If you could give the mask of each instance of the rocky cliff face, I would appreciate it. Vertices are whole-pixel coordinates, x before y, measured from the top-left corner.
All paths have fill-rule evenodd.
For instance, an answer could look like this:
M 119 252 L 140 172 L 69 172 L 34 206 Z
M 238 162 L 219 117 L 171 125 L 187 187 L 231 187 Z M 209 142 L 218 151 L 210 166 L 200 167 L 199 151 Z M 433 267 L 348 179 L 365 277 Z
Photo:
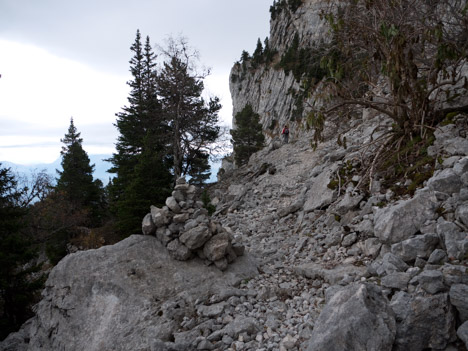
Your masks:
M 280 58 L 288 50 L 297 34 L 300 47 L 309 47 L 326 37 L 326 29 L 319 15 L 324 5 L 323 1 L 317 0 L 306 0 L 297 8 L 288 6 L 285 1 L 279 1 L 284 5 L 279 5 L 271 19 L 271 25 L 269 41 L 270 50 L 277 52 L 274 61 L 268 64 L 262 64 L 255 67 L 248 61 L 243 64 L 237 64 L 232 68 L 230 76 L 230 89 L 233 102 L 233 115 L 239 112 L 249 103 L 261 117 L 261 123 L 269 141 L 278 136 L 283 124 L 289 124 L 293 138 L 305 134 L 300 122 L 301 117 L 296 113 L 296 105 L 297 93 L 301 88 L 299 83 L 291 72 L 287 75 L 284 70 L 276 66 Z

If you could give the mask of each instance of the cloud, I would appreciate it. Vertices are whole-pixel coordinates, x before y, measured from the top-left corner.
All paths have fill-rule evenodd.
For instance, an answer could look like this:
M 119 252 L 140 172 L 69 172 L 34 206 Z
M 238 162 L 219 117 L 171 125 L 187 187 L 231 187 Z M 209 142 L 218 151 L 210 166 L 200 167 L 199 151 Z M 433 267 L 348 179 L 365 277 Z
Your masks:
M 74 118 L 75 123 L 84 140 L 83 148 L 89 153 L 112 153 L 118 134 L 114 126 L 116 113 L 126 104 L 129 90 L 125 82 L 131 78 L 129 73 L 130 45 L 134 42 L 136 29 L 140 29 L 143 36 L 150 35 L 152 44 L 161 43 L 169 35 L 182 34 L 188 38 L 189 44 L 200 51 L 201 63 L 211 68 L 212 74 L 205 80 L 206 96 L 215 95 L 220 97 L 223 108 L 220 112 L 221 123 L 230 127 L 232 116 L 232 103 L 229 91 L 229 71 L 244 49 L 252 51 L 255 47 L 257 37 L 265 37 L 268 33 L 269 8 L 271 0 L 248 0 L 230 1 L 208 0 L 181 0 L 176 2 L 157 0 L 88 0 L 74 1 L 52 0 L 2 0 L 0 18 L 0 159 L 20 163 L 36 163 L 49 162 L 58 158 L 61 145 L 60 140 L 68 129 L 70 117 Z

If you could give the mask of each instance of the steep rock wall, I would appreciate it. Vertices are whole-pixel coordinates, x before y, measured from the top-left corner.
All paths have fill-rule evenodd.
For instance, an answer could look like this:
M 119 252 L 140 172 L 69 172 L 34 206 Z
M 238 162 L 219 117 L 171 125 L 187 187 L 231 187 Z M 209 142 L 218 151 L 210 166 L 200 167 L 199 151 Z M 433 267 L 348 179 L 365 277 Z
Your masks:
M 254 67 L 249 60 L 244 64 L 236 63 L 230 73 L 230 89 L 233 102 L 233 116 L 240 111 L 249 103 L 260 116 L 262 126 L 268 142 L 280 134 L 280 127 L 285 124 L 289 124 L 293 138 L 305 133 L 304 129 L 300 128 L 300 115 L 304 116 L 307 109 L 301 114 L 296 113 L 296 93 L 302 88 L 291 72 L 287 73 L 277 65 L 283 55 L 288 49 L 298 34 L 300 47 L 309 47 L 323 39 L 326 35 L 326 28 L 324 23 L 320 18 L 320 12 L 325 5 L 321 0 L 304 0 L 297 9 L 291 9 L 286 3 L 277 10 L 275 15 L 271 17 L 269 43 L 271 50 L 278 51 L 272 63 L 259 65 Z M 235 128 L 234 117 L 232 122 Z

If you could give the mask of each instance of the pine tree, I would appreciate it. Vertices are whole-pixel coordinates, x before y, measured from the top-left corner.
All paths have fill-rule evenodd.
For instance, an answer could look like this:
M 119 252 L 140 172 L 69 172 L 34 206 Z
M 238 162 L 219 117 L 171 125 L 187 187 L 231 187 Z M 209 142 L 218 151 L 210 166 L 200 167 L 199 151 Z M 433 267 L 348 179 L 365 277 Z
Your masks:
M 261 42 L 260 38 L 258 38 L 256 48 L 253 54 L 252 59 L 252 63 L 254 67 L 254 68 L 260 64 L 264 63 L 264 56 L 263 58 L 264 51 L 263 46 Z
M 36 255 L 29 242 L 20 232 L 21 225 L 25 222 L 26 209 L 18 206 L 18 202 L 21 194 L 17 189 L 16 181 L 9 168 L 0 168 L 0 340 L 4 339 L 9 333 L 17 330 L 26 320 L 32 316 L 31 306 L 34 301 L 35 294 L 42 285 L 43 281 L 42 276 L 34 279 L 29 275 L 38 271 L 39 267 L 35 266 L 24 268 L 25 264 L 30 262 Z
M 264 145 L 264 136 L 262 132 L 262 127 L 259 121 L 260 117 L 259 114 L 255 113 L 251 105 L 247 104 L 243 109 L 235 115 L 235 124 L 236 128 L 231 131 L 235 162 L 239 166 L 246 164 L 253 153 L 261 149 Z
M 63 193 L 66 199 L 74 205 L 77 210 L 85 208 L 90 211 L 93 222 L 97 221 L 100 214 L 100 209 L 102 205 L 102 182 L 99 180 L 93 180 L 94 165 L 90 165 L 90 160 L 87 154 L 82 147 L 83 140 L 80 135 L 75 126 L 72 117 L 68 131 L 65 136 L 61 141 L 64 145 L 61 152 L 62 158 L 61 166 L 64 170 L 56 172 L 60 175 L 57 180 L 56 190 Z
M 168 141 L 172 148 L 171 153 L 173 160 L 173 172 L 175 178 L 187 175 L 194 177 L 200 181 L 207 179 L 209 148 L 219 137 L 220 129 L 218 125 L 218 112 L 221 106 L 217 97 L 212 98 L 207 102 L 202 96 L 204 85 L 203 80 L 207 74 L 197 74 L 195 65 L 196 53 L 190 51 L 186 43 L 182 38 L 177 41 L 172 40 L 169 44 L 169 48 L 165 52 L 167 59 L 157 78 L 157 92 L 162 105 L 162 110 L 168 126 L 170 135 Z
M 115 125 L 120 133 L 116 145 L 116 152 L 110 160 L 114 166 L 108 171 L 116 174 L 109 189 L 112 210 L 117 217 L 118 230 L 126 235 L 137 231 L 141 223 L 141 219 L 148 211 L 150 205 L 158 206 L 163 204 L 171 184 L 170 167 L 170 157 L 166 156 L 165 149 L 167 126 L 162 114 L 156 91 L 156 56 L 151 47 L 149 37 L 146 37 L 145 46 L 141 42 L 141 33 L 137 31 L 135 40 L 130 49 L 133 53 L 130 63 L 130 69 L 133 79 L 127 82 L 131 89 L 128 99 L 128 106 L 124 106 L 121 112 L 116 114 L 117 120 Z

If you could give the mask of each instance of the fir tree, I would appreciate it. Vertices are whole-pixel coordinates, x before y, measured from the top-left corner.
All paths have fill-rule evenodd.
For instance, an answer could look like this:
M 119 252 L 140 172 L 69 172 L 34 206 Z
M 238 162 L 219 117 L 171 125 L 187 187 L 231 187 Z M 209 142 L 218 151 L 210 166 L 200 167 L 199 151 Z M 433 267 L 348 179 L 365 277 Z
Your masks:
M 62 158 L 61 166 L 64 170 L 56 172 L 60 175 L 57 180 L 56 190 L 63 193 L 66 199 L 74 205 L 77 210 L 85 209 L 89 210 L 94 224 L 98 220 L 101 213 L 102 199 L 102 182 L 99 180 L 93 180 L 94 165 L 90 165 L 90 160 L 87 154 L 82 147 L 83 140 L 80 135 L 75 126 L 72 117 L 68 131 L 65 136 L 61 141 L 64 145 L 61 152 Z
M 170 160 L 165 151 L 167 128 L 166 122 L 163 118 L 159 101 L 156 92 L 156 57 L 150 44 L 150 38 L 146 37 L 145 46 L 142 45 L 140 32 L 137 31 L 135 40 L 130 49 L 133 53 L 130 63 L 130 69 L 133 79 L 127 82 L 131 89 L 128 99 L 128 106 L 124 106 L 121 112 L 116 114 L 117 120 L 115 125 L 120 133 L 116 145 L 116 152 L 110 160 L 114 166 L 108 171 L 117 174 L 109 188 L 109 192 L 112 210 L 117 217 L 118 230 L 126 235 L 136 231 L 140 227 L 141 219 L 148 211 L 150 205 L 158 206 L 163 204 L 171 183 L 171 177 L 169 172 Z
M 239 166 L 246 164 L 253 153 L 261 149 L 264 145 L 264 136 L 262 132 L 262 127 L 259 122 L 260 116 L 254 112 L 252 107 L 249 103 L 243 109 L 235 115 L 235 124 L 236 128 L 231 131 L 235 162 Z
M 36 255 L 29 242 L 20 232 L 21 225 L 25 222 L 26 209 L 17 205 L 21 194 L 17 189 L 16 181 L 9 168 L 0 168 L 0 340 L 4 339 L 9 333 L 17 330 L 26 320 L 32 316 L 31 306 L 36 292 L 42 285 L 43 281 L 42 276 L 34 279 L 29 275 L 38 271 L 39 267 L 31 266 L 24 268 Z
M 209 148 L 218 138 L 220 131 L 218 124 L 218 112 L 221 107 L 218 97 L 212 98 L 207 102 L 202 96 L 204 85 L 203 80 L 207 74 L 197 74 L 195 65 L 196 53 L 191 52 L 184 39 L 177 41 L 171 40 L 165 54 L 167 58 L 157 78 L 157 92 L 161 102 L 163 114 L 169 129 L 169 138 L 168 142 L 171 146 L 171 155 L 173 159 L 173 172 L 175 178 L 188 175 L 201 181 L 206 178 L 206 172 L 209 168 L 208 162 Z

